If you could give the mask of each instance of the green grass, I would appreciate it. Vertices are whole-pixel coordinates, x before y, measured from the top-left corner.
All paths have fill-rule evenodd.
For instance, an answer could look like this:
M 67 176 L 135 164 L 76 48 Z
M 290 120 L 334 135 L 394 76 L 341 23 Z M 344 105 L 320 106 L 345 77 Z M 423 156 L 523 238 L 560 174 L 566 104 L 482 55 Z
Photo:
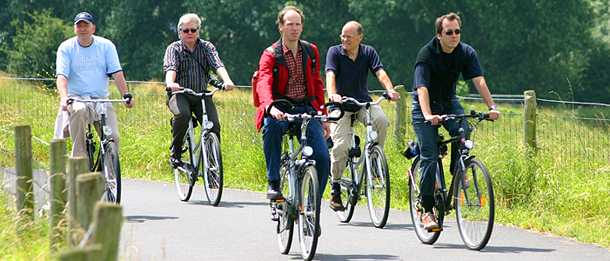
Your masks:
M 520 106 L 502 105 L 502 118 L 494 123 L 482 122 L 473 137 L 476 146 L 472 153 L 482 160 L 490 171 L 493 179 L 496 198 L 496 223 L 549 232 L 581 241 L 594 243 L 610 248 L 610 221 L 608 215 L 610 211 L 610 170 L 607 166 L 608 158 L 604 156 L 581 156 L 586 152 L 608 155 L 609 141 L 605 138 L 592 140 L 587 136 L 608 137 L 608 128 L 605 122 L 593 123 L 588 121 L 581 123 L 561 118 L 553 118 L 552 115 L 573 115 L 604 118 L 592 110 L 560 110 L 555 107 L 539 109 L 539 118 L 539 132 L 538 143 L 541 148 L 537 157 L 528 157 L 522 141 L 523 115 Z M 116 106 L 121 130 L 121 169 L 124 177 L 173 182 L 172 171 L 168 162 L 171 134 L 169 122 L 170 113 L 165 104 L 165 98 L 159 85 L 130 85 L 131 91 L 136 96 L 136 107 L 128 110 L 121 105 Z M 251 104 L 250 91 L 218 92 L 215 98 L 221 119 L 222 135 L 222 147 L 226 187 L 264 192 L 266 186 L 266 173 L 262 145 L 262 134 L 257 132 L 254 126 L 255 109 Z M 51 140 L 53 126 L 59 100 L 56 94 L 39 91 L 14 90 L 18 88 L 36 89 L 32 85 L 0 79 L 0 104 L 3 108 L 0 119 L 0 128 L 11 131 L 14 126 L 27 124 L 32 126 L 32 135 L 46 141 Z M 405 146 L 396 141 L 392 127 L 389 131 L 385 149 L 391 176 L 391 206 L 397 209 L 408 210 L 408 185 L 407 170 L 411 164 L 401 154 Z M 12 238 L 1 238 L 0 244 L 18 250 L 21 246 L 38 245 L 36 240 L 46 241 L 46 229 L 40 230 L 29 229 L 16 244 Z M 14 156 L 4 150 L 14 151 L 13 135 L 0 129 L 0 166 L 14 166 Z M 48 145 L 34 139 L 32 143 L 34 158 L 48 166 Z M 478 102 L 464 102 L 465 108 L 483 110 L 483 106 Z M 48 256 L 44 246 L 38 250 L 28 251 L 27 255 Z M 408 125 L 405 141 L 415 140 L 412 128 Z M 386 106 L 386 114 L 394 121 L 394 107 Z M 7 210 L 0 212 L 0 219 L 9 218 Z M 576 152 L 571 154 L 553 151 L 566 150 Z M 2 230 L 20 230 L 9 226 Z M 563 135 L 572 131 L 580 135 Z M 6 259 L 3 255 L 5 251 L 0 251 L 0 259 Z M 329 197 L 328 188 L 324 197 Z

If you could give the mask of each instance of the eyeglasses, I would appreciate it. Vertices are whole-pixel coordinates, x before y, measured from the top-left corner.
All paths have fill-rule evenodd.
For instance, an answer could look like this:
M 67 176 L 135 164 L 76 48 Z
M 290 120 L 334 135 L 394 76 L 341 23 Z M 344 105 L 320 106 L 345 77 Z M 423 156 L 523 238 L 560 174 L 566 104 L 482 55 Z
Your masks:
M 189 31 L 192 33 L 194 33 L 198 31 L 198 29 L 196 28 L 192 28 L 194 29 L 185 29 L 181 31 L 184 33 L 189 33 Z
M 351 39 L 360 35 L 361 34 L 355 35 L 344 35 L 342 34 L 338 36 L 342 39 Z
M 456 36 L 457 35 L 461 34 L 462 30 L 461 29 L 457 29 L 454 31 L 450 29 L 446 31 L 445 32 L 446 35 L 452 35 L 455 31 Z

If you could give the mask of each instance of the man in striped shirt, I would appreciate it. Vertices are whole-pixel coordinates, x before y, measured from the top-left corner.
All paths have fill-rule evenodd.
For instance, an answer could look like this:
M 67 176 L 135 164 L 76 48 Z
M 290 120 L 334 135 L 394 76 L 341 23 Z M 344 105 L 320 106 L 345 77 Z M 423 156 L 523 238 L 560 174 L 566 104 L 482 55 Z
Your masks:
M 189 88 L 199 93 L 206 91 L 211 69 L 223 80 L 225 90 L 229 91 L 233 89 L 234 85 L 213 44 L 199 38 L 199 30 L 201 26 L 201 19 L 195 14 L 190 13 L 182 16 L 179 21 L 177 28 L 181 40 L 174 42 L 167 47 L 164 58 L 165 86 L 173 91 L 177 91 L 181 88 Z M 172 122 L 172 132 L 173 136 L 170 162 L 175 169 L 182 164 L 181 158 L 182 144 L 193 112 L 200 123 L 202 119 L 203 110 L 200 98 L 184 94 L 177 94 L 168 96 L 166 104 L 174 115 Z M 212 130 L 220 139 L 220 126 L 217 111 L 211 97 L 204 97 L 208 118 L 213 124 Z

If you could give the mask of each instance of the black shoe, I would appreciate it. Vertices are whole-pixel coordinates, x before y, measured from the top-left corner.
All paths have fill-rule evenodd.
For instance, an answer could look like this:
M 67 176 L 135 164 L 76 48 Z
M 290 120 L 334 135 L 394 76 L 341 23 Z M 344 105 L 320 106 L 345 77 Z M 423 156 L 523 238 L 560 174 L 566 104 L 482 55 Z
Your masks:
M 172 153 L 169 160 L 173 168 L 176 168 L 184 165 L 183 161 L 181 159 L 181 155 L 174 152 L 172 152 Z
M 267 193 L 267 199 L 269 199 L 274 200 L 283 198 L 280 188 L 280 180 L 269 180 L 268 183 L 269 183 Z
M 344 209 L 341 198 L 341 192 L 339 191 L 333 190 L 331 194 L 332 196 L 330 202 L 330 208 L 335 211 L 343 211 Z

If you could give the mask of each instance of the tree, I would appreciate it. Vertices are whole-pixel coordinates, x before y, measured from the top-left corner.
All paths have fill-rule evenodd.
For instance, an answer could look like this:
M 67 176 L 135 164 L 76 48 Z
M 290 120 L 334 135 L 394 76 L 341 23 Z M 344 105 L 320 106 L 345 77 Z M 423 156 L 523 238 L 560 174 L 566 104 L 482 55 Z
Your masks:
M 71 26 L 67 25 L 64 21 L 58 18 L 50 17 L 51 10 L 47 9 L 40 12 L 35 11 L 29 15 L 33 22 L 29 22 L 17 20 L 10 23 L 16 28 L 16 36 L 12 37 L 13 48 L 2 49 L 6 54 L 9 62 L 7 68 L 9 72 L 15 75 L 23 77 L 36 77 L 40 75 L 43 69 L 47 69 L 54 68 L 56 57 L 57 48 L 63 41 L 70 37 L 75 36 Z

